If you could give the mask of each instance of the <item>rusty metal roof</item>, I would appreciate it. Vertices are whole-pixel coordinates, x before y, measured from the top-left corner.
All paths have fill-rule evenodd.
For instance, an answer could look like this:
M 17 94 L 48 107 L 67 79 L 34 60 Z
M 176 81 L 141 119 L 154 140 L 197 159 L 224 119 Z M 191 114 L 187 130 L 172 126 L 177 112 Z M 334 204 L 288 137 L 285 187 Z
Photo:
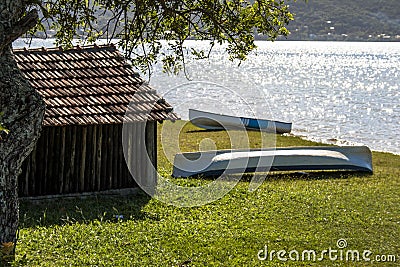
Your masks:
M 121 123 L 125 121 L 151 121 L 174 120 L 179 119 L 169 104 L 157 94 L 156 90 L 147 84 L 130 66 L 115 46 L 111 45 L 95 46 L 76 47 L 72 49 L 64 50 L 58 48 L 22 49 L 15 49 L 14 54 L 19 67 L 31 84 L 39 93 L 43 97 L 46 104 L 46 110 L 43 125 L 48 126 L 106 124 Z

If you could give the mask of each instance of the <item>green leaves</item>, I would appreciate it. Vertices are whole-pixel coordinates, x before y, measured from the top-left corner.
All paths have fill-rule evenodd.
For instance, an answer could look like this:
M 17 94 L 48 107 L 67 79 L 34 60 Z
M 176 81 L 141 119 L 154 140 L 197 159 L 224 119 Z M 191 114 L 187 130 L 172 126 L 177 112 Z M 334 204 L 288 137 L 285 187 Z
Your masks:
M 186 51 L 184 47 L 184 41 L 188 39 L 205 40 L 210 41 L 210 50 L 217 43 L 229 43 L 226 50 L 231 60 L 245 60 L 249 53 L 256 48 L 254 41 L 254 34 L 259 34 L 267 40 L 274 40 L 281 35 L 285 36 L 289 34 L 286 25 L 293 19 L 293 15 L 289 12 L 288 7 L 283 0 L 259 0 L 255 1 L 241 0 L 228 0 L 222 1 L 200 0 L 165 1 L 154 0 L 144 1 L 122 0 L 113 1 L 109 0 L 76 1 L 64 0 L 54 0 L 41 7 L 42 13 L 47 15 L 45 17 L 51 28 L 56 30 L 57 45 L 71 47 L 72 39 L 78 37 L 77 32 L 88 41 L 93 42 L 100 38 L 112 39 L 117 38 L 126 55 L 136 67 L 145 72 L 151 72 L 151 67 L 157 62 L 162 62 L 166 72 L 176 73 L 184 68 L 185 57 L 203 58 L 209 56 L 209 50 L 203 51 Z M 164 39 L 168 42 L 159 42 Z

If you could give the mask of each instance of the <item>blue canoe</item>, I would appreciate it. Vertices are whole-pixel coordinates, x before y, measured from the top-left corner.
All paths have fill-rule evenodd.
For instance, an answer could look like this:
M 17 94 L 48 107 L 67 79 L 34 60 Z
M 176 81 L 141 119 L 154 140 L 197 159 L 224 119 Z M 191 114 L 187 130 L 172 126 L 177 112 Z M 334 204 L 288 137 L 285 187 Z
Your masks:
M 292 123 L 253 118 L 243 117 L 238 117 L 208 112 L 191 109 L 189 109 L 189 118 L 192 123 L 198 127 L 210 130 L 225 130 L 229 129 L 244 130 L 256 130 L 279 134 L 286 133 L 291 133 Z

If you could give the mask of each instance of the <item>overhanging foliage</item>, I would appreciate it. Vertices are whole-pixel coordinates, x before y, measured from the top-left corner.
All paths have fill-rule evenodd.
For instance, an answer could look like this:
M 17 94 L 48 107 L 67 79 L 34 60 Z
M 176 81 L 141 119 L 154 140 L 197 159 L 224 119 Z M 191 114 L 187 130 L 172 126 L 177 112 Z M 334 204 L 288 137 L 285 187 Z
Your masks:
M 184 47 L 184 41 L 188 39 L 203 40 L 210 40 L 209 50 L 192 50 L 190 54 L 196 58 L 206 58 L 215 44 L 229 43 L 226 48 L 231 60 L 245 60 L 247 55 L 256 47 L 254 43 L 254 34 L 259 34 L 270 40 L 274 40 L 279 36 L 286 36 L 290 33 L 285 26 L 294 18 L 284 0 L 258 0 L 254 1 L 236 0 L 213 1 L 203 0 L 166 1 L 162 0 L 139 1 L 131 0 L 91 0 L 81 1 L 59 0 L 48 1 L 30 0 L 31 8 L 41 9 L 42 17 L 41 23 L 32 31 L 44 30 L 45 26 L 56 31 L 57 44 L 68 47 L 72 45 L 72 41 L 78 29 L 83 32 L 89 42 L 94 42 L 97 38 L 119 39 L 119 44 L 126 53 L 126 57 L 131 59 L 133 64 L 143 72 L 151 71 L 151 66 L 157 61 L 162 61 L 165 71 L 176 73 L 184 67 L 186 53 Z M 101 28 L 98 23 L 99 18 L 106 15 L 112 18 Z

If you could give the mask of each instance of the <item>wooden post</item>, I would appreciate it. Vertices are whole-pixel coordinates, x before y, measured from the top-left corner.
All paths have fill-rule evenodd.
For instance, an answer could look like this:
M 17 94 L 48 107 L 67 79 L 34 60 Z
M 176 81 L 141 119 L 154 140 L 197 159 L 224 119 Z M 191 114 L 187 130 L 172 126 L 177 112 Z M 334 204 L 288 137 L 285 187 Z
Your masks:
M 54 193 L 54 187 L 55 189 L 54 183 L 51 182 L 54 177 L 55 161 L 56 156 L 55 151 L 55 132 L 56 128 L 54 127 L 49 127 L 49 151 L 48 156 L 47 158 L 52 160 L 48 160 L 48 175 L 42 180 L 36 180 L 37 184 L 35 185 L 37 189 L 37 192 L 40 196 L 42 193 L 42 184 L 44 184 L 45 189 L 53 191 L 50 193 Z
M 120 165 L 121 171 L 121 175 L 122 181 L 123 186 L 127 186 L 129 181 L 127 180 L 132 179 L 132 177 L 128 169 L 129 165 L 129 158 L 127 154 L 128 154 L 129 150 L 124 152 L 124 147 L 126 150 L 129 146 L 129 138 L 126 137 L 128 131 L 127 129 L 128 125 L 129 124 L 125 125 L 123 129 L 121 127 L 121 134 L 124 133 L 125 137 L 123 140 L 121 138 L 120 157 L 123 159 L 121 167 Z
M 39 177 L 45 181 L 47 180 L 48 174 L 49 163 L 48 160 L 47 160 L 50 154 L 49 139 L 50 131 L 50 127 L 45 127 L 42 131 L 43 139 L 42 148 L 40 148 L 42 151 L 42 156 L 40 157 L 42 168 L 41 167 L 41 172 L 39 173 Z M 36 189 L 35 191 L 34 185 L 32 185 L 31 190 L 35 192 L 37 194 Z M 33 179 L 31 180 L 36 180 L 37 178 Z
M 93 127 L 92 138 L 93 138 L 92 143 L 92 158 L 91 177 L 91 186 L 90 190 L 93 191 L 97 190 L 96 189 L 96 185 L 97 165 L 96 166 L 97 158 L 97 151 L 98 147 L 97 136 L 97 126 L 95 125 L 91 127 Z
M 74 175 L 75 171 L 75 167 L 76 141 L 76 126 L 72 126 L 70 127 L 71 137 L 71 141 L 69 149 L 71 150 L 71 153 L 69 167 L 67 173 L 66 178 L 68 185 L 69 192 L 73 188 L 72 186 L 72 182 Z
M 72 152 L 72 142 L 73 138 L 72 136 L 73 132 L 71 126 L 64 126 L 65 130 L 65 137 L 64 164 L 64 172 L 63 176 L 64 178 L 63 193 L 71 192 L 70 191 L 70 175 Z
M 52 149 L 53 156 L 51 159 L 53 162 L 53 173 L 52 175 L 47 182 L 47 184 L 43 184 L 42 186 L 42 190 L 41 195 L 47 193 L 47 189 L 50 185 L 52 189 L 52 192 L 56 194 L 59 193 L 59 188 L 58 181 L 59 183 L 59 178 L 60 154 L 61 142 L 60 138 L 61 134 L 61 127 L 52 127 L 54 132 L 54 143 Z
M 146 129 L 146 152 L 148 156 L 149 161 L 147 161 L 147 173 L 146 180 L 147 178 L 149 183 L 155 183 L 157 175 L 156 176 L 157 162 L 157 122 L 147 122 Z
M 125 133 L 127 141 L 127 147 L 126 149 L 128 150 L 126 154 L 127 154 L 127 162 L 126 162 L 128 170 L 128 173 L 132 173 L 133 177 L 134 176 L 134 172 L 132 163 L 133 159 L 132 154 L 133 148 L 132 150 L 133 141 L 131 137 L 133 129 L 133 123 L 130 123 L 126 125 L 126 130 L 125 128 L 126 133 Z M 124 177 L 124 179 L 127 179 L 127 177 Z
M 89 125 L 90 126 L 86 126 L 87 130 L 87 134 L 86 153 L 86 164 L 84 178 L 84 182 L 85 186 L 84 190 L 85 192 L 94 191 L 91 189 L 92 183 L 91 185 L 92 174 L 91 172 L 93 168 L 92 165 L 92 157 L 94 157 L 93 152 L 92 154 L 93 148 L 92 149 L 93 145 L 92 139 L 93 133 L 93 126 Z
M 97 138 L 97 153 L 96 174 L 96 186 L 95 190 L 98 191 L 100 190 L 101 171 L 102 152 L 102 125 L 98 125 L 97 129 L 98 133 Z
M 64 178 L 65 160 L 65 152 L 66 134 L 66 128 L 65 126 L 61 128 L 61 140 L 60 159 L 60 163 L 59 182 L 59 193 L 64 193 Z
M 119 133 L 119 125 L 115 124 L 113 126 L 112 124 L 113 130 L 113 135 L 112 137 L 113 141 L 113 145 L 112 172 L 112 184 L 113 188 L 118 188 L 120 187 L 119 184 L 120 177 L 118 177 L 118 169 L 119 145 L 121 142 L 119 138 L 118 131 Z
M 107 125 L 108 129 L 107 137 L 108 141 L 107 145 L 108 147 L 108 158 L 106 163 L 107 169 L 106 167 L 107 173 L 107 178 L 106 189 L 112 189 L 113 187 L 113 158 L 114 160 L 113 147 L 114 144 L 113 139 L 113 132 L 114 128 L 113 125 Z
M 85 177 L 86 157 L 86 153 L 87 133 L 87 128 L 84 126 L 82 126 L 82 132 L 81 153 L 80 167 L 79 182 L 79 187 L 78 187 L 80 192 L 84 192 L 85 190 Z
M 120 179 L 120 183 L 119 186 L 125 186 L 125 180 L 128 179 L 128 174 L 130 178 L 130 176 L 128 172 L 127 171 L 127 164 L 124 153 L 123 148 L 124 150 L 124 146 L 126 143 L 126 139 L 123 140 L 122 138 L 124 129 L 124 127 L 127 127 L 127 125 L 120 125 L 119 128 L 119 143 L 120 141 L 119 148 L 119 161 L 118 159 L 119 165 L 119 173 L 118 175 Z
M 106 188 L 107 174 L 107 168 L 108 148 L 108 129 L 107 125 L 103 125 L 102 128 L 102 135 L 103 139 L 102 146 L 101 168 L 101 175 L 100 182 L 101 180 L 100 186 L 100 190 L 104 190 Z

